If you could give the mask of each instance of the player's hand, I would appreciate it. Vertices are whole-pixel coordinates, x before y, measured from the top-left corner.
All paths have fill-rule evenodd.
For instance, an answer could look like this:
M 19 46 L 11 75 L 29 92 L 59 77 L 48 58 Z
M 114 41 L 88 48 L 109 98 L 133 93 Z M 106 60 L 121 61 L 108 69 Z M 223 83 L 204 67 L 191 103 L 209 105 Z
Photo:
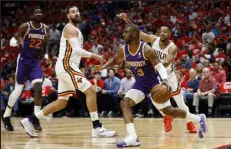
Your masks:
M 96 65 L 94 66 L 95 72 L 99 72 L 104 69 L 103 66 L 99 65 Z
M 128 19 L 127 14 L 125 13 L 119 13 L 121 14 L 117 15 L 119 17 L 124 20 L 124 21 Z
M 93 58 L 100 61 L 101 62 L 105 62 L 105 58 L 104 60 L 103 56 L 97 55 L 99 54 L 92 53 L 92 58 Z
M 168 89 L 170 92 L 172 90 L 169 84 L 167 79 L 163 79 L 161 83 L 161 84 L 165 85 Z

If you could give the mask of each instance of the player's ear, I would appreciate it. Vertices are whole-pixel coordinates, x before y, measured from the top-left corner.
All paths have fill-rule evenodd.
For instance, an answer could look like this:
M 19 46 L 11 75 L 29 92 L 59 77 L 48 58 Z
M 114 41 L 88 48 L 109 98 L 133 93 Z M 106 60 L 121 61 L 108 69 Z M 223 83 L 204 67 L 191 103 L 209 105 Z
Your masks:
M 67 13 L 67 18 L 70 19 L 69 13 L 68 15 Z

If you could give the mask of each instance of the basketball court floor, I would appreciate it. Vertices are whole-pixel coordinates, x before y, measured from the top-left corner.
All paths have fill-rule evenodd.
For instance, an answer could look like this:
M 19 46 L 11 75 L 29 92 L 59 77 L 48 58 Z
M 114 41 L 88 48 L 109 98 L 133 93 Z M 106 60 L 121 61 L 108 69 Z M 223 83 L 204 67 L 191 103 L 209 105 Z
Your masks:
M 19 122 L 23 118 L 12 118 L 12 123 L 16 131 L 12 132 L 6 131 L 3 127 L 3 123 L 1 123 L 1 149 L 116 149 L 116 142 L 125 137 L 126 131 L 123 120 L 122 118 L 105 118 L 101 120 L 106 128 L 112 129 L 117 131 L 116 137 L 110 138 L 91 138 L 92 123 L 90 118 L 53 118 L 49 120 L 45 119 L 41 120 L 43 128 L 42 132 L 38 132 L 39 138 L 30 138 L 22 128 Z M 185 121 L 180 119 L 174 119 L 173 124 L 173 128 L 171 132 L 167 133 L 164 132 L 163 127 L 162 119 L 158 118 L 137 118 L 135 122 L 136 129 L 142 146 L 131 148 L 134 149 L 212 149 L 216 147 L 228 144 L 231 144 L 231 118 L 207 119 L 208 129 L 208 133 L 204 139 L 200 139 L 197 134 L 189 134 L 186 129 Z

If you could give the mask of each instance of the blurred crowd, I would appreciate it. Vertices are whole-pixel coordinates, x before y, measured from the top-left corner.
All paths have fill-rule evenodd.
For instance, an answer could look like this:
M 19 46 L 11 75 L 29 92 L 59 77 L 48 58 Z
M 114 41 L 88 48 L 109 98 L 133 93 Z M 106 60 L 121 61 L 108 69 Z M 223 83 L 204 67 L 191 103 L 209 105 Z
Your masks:
M 65 9 L 67 5 L 75 5 L 79 7 L 82 19 L 82 23 L 79 26 L 84 36 L 84 49 L 104 56 L 106 60 L 110 59 L 117 51 L 119 47 L 125 45 L 122 37 L 123 29 L 126 24 L 115 15 L 122 12 L 126 12 L 131 20 L 140 27 L 141 30 L 149 34 L 154 34 L 158 36 L 158 30 L 161 25 L 167 24 L 171 27 L 172 33 L 171 40 L 178 46 L 179 50 L 175 61 L 177 74 L 179 78 L 180 85 L 184 89 L 186 102 L 191 101 L 195 113 L 199 112 L 198 105 L 196 99 L 201 97 L 194 97 L 197 90 L 200 86 L 200 81 L 203 77 L 202 68 L 209 67 L 209 75 L 215 79 L 218 86 L 222 85 L 226 82 L 231 81 L 231 2 L 227 1 L 221 2 L 197 1 L 163 2 L 119 2 L 104 0 L 100 1 L 56 2 L 52 1 L 34 2 L 5 2 L 1 4 L 3 10 L 1 24 L 1 90 L 2 92 L 1 103 L 6 103 L 9 95 L 13 91 L 14 78 L 16 67 L 16 60 L 18 52 L 18 48 L 9 46 L 9 41 L 21 23 L 29 21 L 30 15 L 30 11 L 37 5 L 42 6 L 44 18 L 43 22 L 49 26 L 49 57 L 52 61 L 52 68 L 48 67 L 42 59 L 41 63 L 44 74 L 44 83 L 43 90 L 44 104 L 51 102 L 56 98 L 57 83 L 58 84 L 54 68 L 58 54 L 60 36 L 63 28 L 67 22 L 66 17 Z M 101 116 L 121 116 L 119 102 L 129 88 L 133 85 L 135 81 L 130 71 L 117 66 L 107 71 L 99 73 L 94 71 L 94 65 L 99 64 L 98 61 L 90 59 L 82 59 L 80 68 L 95 87 L 97 91 L 97 100 L 100 113 Z M 57 114 L 60 115 L 73 115 L 88 116 L 85 103 L 85 96 L 81 93 L 77 92 L 72 98 L 67 108 Z M 155 110 L 151 105 L 148 98 L 134 109 L 136 115 L 140 117 L 144 115 L 153 115 Z M 26 82 L 24 92 L 20 97 L 19 102 L 24 104 L 33 102 L 33 91 L 30 86 L 30 82 Z M 16 116 L 20 104 L 16 104 L 14 111 Z M 1 104 L 1 110 L 4 110 L 4 104 Z M 192 82 L 196 79 L 198 81 Z

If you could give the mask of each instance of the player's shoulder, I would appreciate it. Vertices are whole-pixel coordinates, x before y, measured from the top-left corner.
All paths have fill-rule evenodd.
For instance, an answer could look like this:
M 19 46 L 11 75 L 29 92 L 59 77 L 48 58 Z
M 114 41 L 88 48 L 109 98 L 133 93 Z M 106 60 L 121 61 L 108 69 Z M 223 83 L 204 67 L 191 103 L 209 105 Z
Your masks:
M 171 42 L 171 46 L 170 44 L 169 50 L 178 50 L 178 48 L 176 44 L 172 41 L 169 42 Z

